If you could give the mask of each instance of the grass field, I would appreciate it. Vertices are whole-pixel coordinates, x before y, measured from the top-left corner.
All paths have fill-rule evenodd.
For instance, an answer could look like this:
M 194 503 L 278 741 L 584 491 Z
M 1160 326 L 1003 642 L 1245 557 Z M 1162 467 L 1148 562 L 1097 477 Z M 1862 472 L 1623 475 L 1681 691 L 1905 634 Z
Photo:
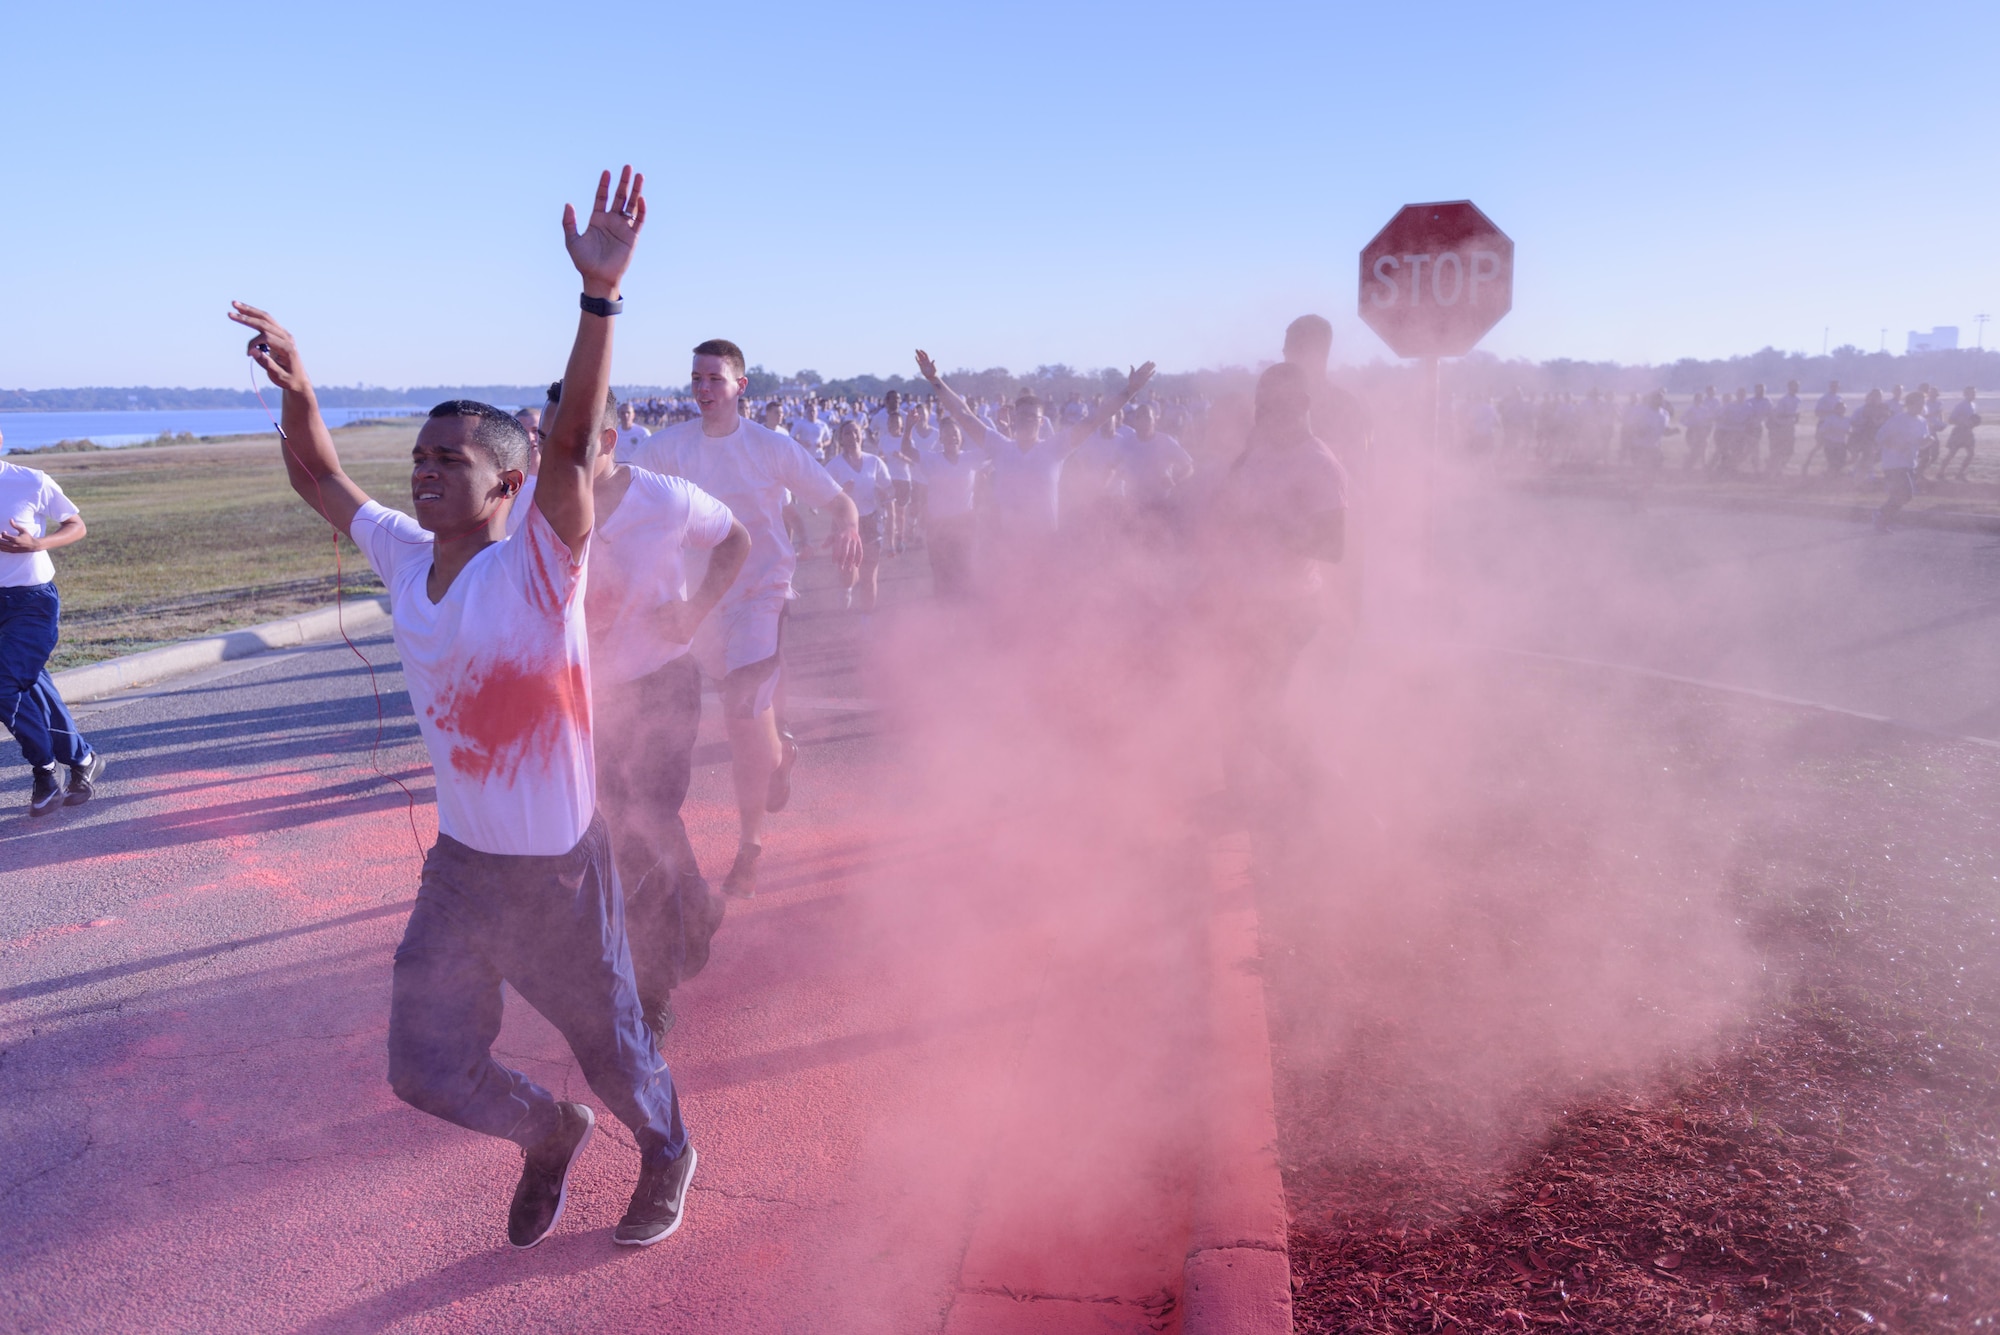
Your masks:
M 80 508 L 90 529 L 86 539 L 54 554 L 64 606 L 63 640 L 51 665 L 53 671 L 169 642 L 299 613 L 333 601 L 335 561 L 333 533 L 290 491 L 275 435 L 34 457 L 27 462 L 51 474 Z M 345 427 L 334 432 L 345 466 L 358 483 L 385 504 L 408 510 L 408 454 L 418 423 Z M 340 539 L 348 594 L 379 594 L 380 587 L 352 544 Z

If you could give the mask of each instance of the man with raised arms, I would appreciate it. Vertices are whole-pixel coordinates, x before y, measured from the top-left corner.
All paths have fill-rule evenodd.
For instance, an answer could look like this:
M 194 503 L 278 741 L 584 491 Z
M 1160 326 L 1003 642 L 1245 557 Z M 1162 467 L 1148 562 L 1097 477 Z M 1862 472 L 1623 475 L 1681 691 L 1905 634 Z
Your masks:
M 292 337 L 265 312 L 236 303 L 230 317 L 256 331 L 247 351 L 284 393 L 282 453 L 293 489 L 337 530 L 352 538 L 389 589 L 394 633 L 412 706 L 435 769 L 439 838 L 425 860 L 416 901 L 395 959 L 388 1039 L 390 1085 L 406 1103 L 467 1128 L 516 1142 L 526 1157 L 507 1220 L 512 1245 L 533 1247 L 560 1221 L 570 1172 L 593 1132 L 594 1114 L 493 1060 L 490 1048 L 501 1027 L 505 983 L 562 1032 L 592 1089 L 630 1129 L 640 1153 L 639 1182 L 613 1241 L 648 1246 L 678 1229 L 696 1157 L 681 1121 L 673 1080 L 645 1028 L 634 984 L 623 910 L 605 822 L 597 815 L 585 585 L 595 514 L 591 480 L 597 436 L 590 415 L 559 415 L 546 438 L 533 509 L 514 538 L 505 537 L 508 512 L 525 479 L 528 439 L 517 419 L 492 406 L 459 399 L 436 406 L 416 438 L 411 481 L 415 520 L 376 503 L 344 473 Z M 604 172 L 586 229 L 575 232 L 575 210 L 564 208 L 565 245 L 583 281 L 582 311 L 565 379 L 582 403 L 606 399 L 619 288 L 645 215 L 641 179 L 625 168 L 615 189 Z
M 795 439 L 745 419 L 737 406 L 747 383 L 745 356 L 735 343 L 715 338 L 693 349 L 692 390 L 701 415 L 657 432 L 624 456 L 624 461 L 652 471 L 684 478 L 726 505 L 750 533 L 750 553 L 737 580 L 696 633 L 691 653 L 703 673 L 718 683 L 732 755 L 732 769 L 739 814 L 739 846 L 723 891 L 743 898 L 754 894 L 764 815 L 787 805 L 797 744 L 780 727 L 776 711 L 783 623 L 797 556 L 785 529 L 784 510 L 788 490 L 797 503 L 814 509 L 831 508 L 834 522 L 829 545 L 844 577 L 861 567 L 861 541 L 855 504 L 828 473 Z
M 992 493 L 997 531 L 1016 549 L 1049 538 L 1058 528 L 1060 479 L 1064 462 L 1107 421 L 1112 421 L 1149 381 L 1155 369 L 1151 361 L 1129 372 L 1126 385 L 1076 422 L 1063 427 L 1046 439 L 1042 438 L 1043 406 L 1040 400 L 1026 393 L 1013 404 L 1010 441 L 978 417 L 962 397 L 943 381 L 932 358 L 920 348 L 915 354 L 919 370 L 963 432 L 967 442 L 984 450 L 992 464 Z

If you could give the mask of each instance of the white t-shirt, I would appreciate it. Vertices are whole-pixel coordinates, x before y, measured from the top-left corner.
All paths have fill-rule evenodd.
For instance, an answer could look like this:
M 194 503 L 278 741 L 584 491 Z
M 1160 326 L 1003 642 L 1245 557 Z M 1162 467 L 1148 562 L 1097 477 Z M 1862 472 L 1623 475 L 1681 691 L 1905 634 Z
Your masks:
M 860 515 L 870 515 L 889 498 L 893 479 L 885 461 L 879 455 L 863 452 L 858 466 L 849 462 L 845 454 L 836 455 L 826 466 L 826 470 L 853 499 Z
M 831 438 L 832 431 L 825 421 L 814 419 L 796 419 L 791 425 L 790 435 L 809 451 L 816 455 L 822 452 Z
M 661 608 L 688 600 L 685 551 L 711 551 L 729 535 L 734 517 L 724 505 L 684 479 L 631 467 L 629 487 L 615 509 L 599 519 L 592 537 L 592 574 L 586 601 L 594 686 L 600 690 L 644 677 L 687 652 L 688 643 L 666 639 L 659 632 Z
M 899 435 L 881 438 L 878 444 L 880 455 L 883 459 L 893 481 L 909 483 L 913 480 L 912 463 L 902 455 L 902 439 Z
M 938 452 L 939 446 L 939 431 L 934 427 L 926 432 L 912 431 L 909 438 L 911 445 L 919 455 L 919 463 Z
M 1165 500 L 1180 480 L 1190 475 L 1194 467 L 1193 460 L 1173 437 L 1156 430 L 1149 438 L 1141 439 L 1134 432 L 1123 439 L 1116 466 L 1128 499 L 1138 504 L 1156 504 Z
M 80 513 L 51 476 L 39 470 L 0 461 L 0 531 L 45 537 L 69 517 Z M 48 583 L 54 579 L 54 565 L 48 551 L 26 553 L 0 553 L 0 587 L 24 587 Z
M 631 448 L 650 437 L 652 433 L 646 428 L 635 423 L 633 426 L 618 429 L 615 452 L 621 455 Z
M 933 520 L 956 519 L 972 512 L 974 505 L 976 479 L 987 463 L 984 451 L 962 449 L 954 462 L 941 452 L 924 454 L 920 464 L 921 476 L 927 487 L 927 514 Z
M 1884 470 L 1915 469 L 1919 451 L 1929 437 L 1929 427 L 1922 415 L 1900 410 L 1881 426 L 1876 435 L 1876 443 L 1880 450 L 1879 466 Z
M 993 466 L 992 494 L 995 518 L 1003 530 L 1017 535 L 1050 534 L 1057 530 L 1059 514 L 1059 486 L 1064 463 L 1074 448 L 1075 432 L 1065 432 L 1058 436 L 1041 440 L 1025 451 L 1016 441 L 1002 437 L 994 441 L 987 450 Z
M 752 547 L 742 570 L 723 601 L 723 606 L 776 590 L 789 596 L 797 556 L 785 529 L 783 514 L 787 489 L 799 503 L 818 510 L 842 494 L 839 484 L 795 439 L 740 419 L 729 436 L 705 437 L 699 417 L 664 428 L 619 457 L 622 461 L 663 474 L 684 478 L 725 505 L 750 533 Z M 689 578 L 699 578 L 700 572 L 690 569 Z
M 440 832 L 481 852 L 509 855 L 551 855 L 569 852 L 581 839 L 595 812 L 589 656 L 584 607 L 586 549 L 574 555 L 537 509 L 525 515 L 518 535 L 493 544 L 472 558 L 438 603 L 431 602 L 426 585 L 432 565 L 432 537 L 412 518 L 370 501 L 357 513 L 349 533 L 389 591 L 396 644 L 414 713 L 433 762 Z

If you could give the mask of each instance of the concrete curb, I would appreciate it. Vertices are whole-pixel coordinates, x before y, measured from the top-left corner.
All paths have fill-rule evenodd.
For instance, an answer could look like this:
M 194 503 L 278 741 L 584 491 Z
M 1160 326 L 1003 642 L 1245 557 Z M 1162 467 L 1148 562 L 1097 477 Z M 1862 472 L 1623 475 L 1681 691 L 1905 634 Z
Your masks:
M 236 659 L 336 638 L 345 630 L 349 636 L 376 632 L 390 620 L 386 595 L 333 604 L 302 614 L 208 637 L 182 642 L 52 674 L 65 702 L 82 703 Z
M 1209 930 L 1210 1031 L 1209 1035 L 1208 1150 L 1195 1190 L 1191 1236 L 1183 1274 L 1182 1297 L 1184 1335 L 1281 1335 L 1292 1330 L 1287 1208 L 1278 1163 L 1270 1042 L 1263 990 L 1257 909 L 1250 880 L 1250 849 L 1247 834 L 1214 840 L 1210 850 L 1210 881 L 1213 898 Z
M 1781 514 L 1868 523 L 1873 522 L 1874 506 L 1778 496 L 1682 497 L 1656 492 L 1645 496 L 1646 506 L 1693 508 Z M 1567 496 L 1630 502 L 1638 495 L 1630 486 L 1603 481 L 1552 478 L 1519 480 L 1506 484 L 1514 489 L 1540 495 Z M 2000 534 L 2000 516 L 1986 516 L 1960 512 L 1904 509 L 1894 520 L 1894 528 L 1922 528 L 1944 531 Z

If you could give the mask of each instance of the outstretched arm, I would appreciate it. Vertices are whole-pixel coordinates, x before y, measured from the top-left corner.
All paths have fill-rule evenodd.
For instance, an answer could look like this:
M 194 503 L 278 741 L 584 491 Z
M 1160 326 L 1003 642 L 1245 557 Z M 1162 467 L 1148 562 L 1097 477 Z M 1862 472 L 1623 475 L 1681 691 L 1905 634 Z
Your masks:
M 971 409 L 962 397 L 942 380 L 934 361 L 925 351 L 918 349 L 915 354 L 920 373 L 932 387 L 947 410 L 959 424 L 963 435 L 970 441 L 990 447 L 992 431 Z
M 591 476 L 598 443 L 599 412 L 608 392 L 611 372 L 613 317 L 581 312 L 576 337 L 563 380 L 563 400 L 578 410 L 558 413 L 552 433 L 545 438 L 533 501 L 559 537 L 574 551 L 587 539 L 595 523 Z M 565 205 L 563 220 L 565 246 L 582 279 L 585 297 L 616 300 L 646 214 L 642 177 L 625 166 L 613 193 L 610 172 L 602 172 L 587 226 L 578 232 L 574 206 Z
M 1086 419 L 1067 429 L 1069 433 L 1061 444 L 1065 453 L 1075 451 L 1107 422 L 1118 415 L 1139 393 L 1155 372 L 1155 364 L 1149 361 L 1141 366 L 1129 370 L 1127 383 L 1119 393 L 1104 399 Z
M 282 392 L 282 453 L 291 485 L 297 494 L 339 532 L 347 535 L 356 512 L 371 499 L 344 473 L 292 336 L 265 311 L 234 301 L 228 318 L 255 330 L 246 351 Z

